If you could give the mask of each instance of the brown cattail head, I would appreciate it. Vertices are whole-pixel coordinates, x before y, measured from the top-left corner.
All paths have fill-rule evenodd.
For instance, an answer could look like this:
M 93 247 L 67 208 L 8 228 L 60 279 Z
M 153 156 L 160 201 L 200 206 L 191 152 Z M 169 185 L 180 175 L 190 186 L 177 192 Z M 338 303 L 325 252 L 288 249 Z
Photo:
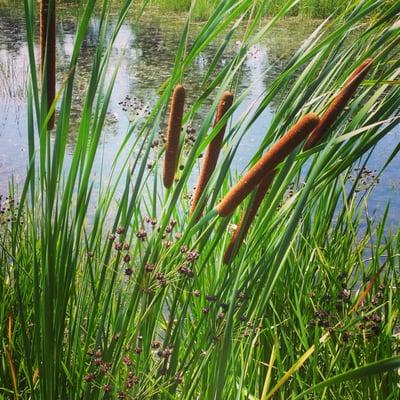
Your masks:
M 205 156 L 202 165 L 201 170 L 192 202 L 191 213 L 193 213 L 206 186 L 210 178 L 216 167 L 219 155 L 221 149 L 226 128 L 226 124 L 224 124 L 207 148 Z M 216 126 L 230 108 L 233 102 L 233 95 L 230 91 L 225 91 L 220 99 L 217 110 L 214 126 Z
M 267 175 L 277 167 L 310 133 L 319 123 L 319 119 L 314 113 L 309 113 L 301 118 L 284 136 L 279 139 L 243 177 L 239 181 L 227 194 L 217 206 L 216 209 L 220 216 L 228 216 L 233 213 L 235 209 L 260 182 Z
M 182 126 L 182 120 L 184 111 L 185 93 L 185 88 L 181 85 L 177 85 L 173 93 L 170 110 L 167 132 L 166 136 L 167 140 L 163 172 L 163 178 L 164 186 L 167 188 L 171 187 L 175 174 L 179 156 L 179 142 Z
M 313 132 L 310 135 L 304 147 L 304 150 L 308 150 L 317 145 L 330 128 L 341 113 L 345 109 L 346 105 L 356 91 L 361 82 L 362 82 L 372 66 L 372 59 L 367 59 L 353 72 L 346 82 L 345 86 L 334 99 L 322 117 L 320 122 Z
M 40 75 L 43 83 L 43 87 L 46 91 L 47 103 L 47 110 L 48 112 L 55 98 L 56 88 L 56 2 L 51 0 L 41 0 L 40 3 Z M 53 112 L 48 123 L 48 129 L 51 130 L 54 126 L 55 116 Z
M 373 58 L 368 58 L 362 62 L 352 73 L 348 79 L 347 79 L 345 84 L 347 85 L 348 84 L 356 77 L 361 73 L 367 68 L 367 72 L 368 72 L 372 64 L 373 60 Z
M 244 214 L 239 224 L 235 230 L 228 246 L 224 255 L 224 263 L 229 264 L 233 259 L 239 250 L 242 243 L 250 227 L 267 192 L 276 174 L 276 170 L 274 170 L 263 178 L 257 188 L 256 193 L 248 211 L 246 214 Z

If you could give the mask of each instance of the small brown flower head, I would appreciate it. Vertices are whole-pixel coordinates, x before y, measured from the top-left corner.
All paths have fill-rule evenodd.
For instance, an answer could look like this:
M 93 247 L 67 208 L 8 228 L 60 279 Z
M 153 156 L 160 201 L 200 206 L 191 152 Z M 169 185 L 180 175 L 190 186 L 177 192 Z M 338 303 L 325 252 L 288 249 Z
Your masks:
M 151 346 L 153 349 L 157 349 L 159 348 L 161 344 L 160 341 L 156 340 L 154 340 L 151 342 Z
M 356 91 L 357 89 L 368 73 L 372 64 L 373 59 L 367 59 L 355 70 L 346 82 L 345 86 L 334 99 L 322 117 L 319 123 L 310 135 L 304 147 L 304 150 L 308 150 L 317 145 L 323 137 L 328 131 L 345 108 L 347 104 Z
M 126 268 L 125 270 L 125 274 L 128 278 L 129 277 L 133 274 L 133 272 L 132 268 Z
M 106 374 L 111 368 L 111 364 L 106 362 L 102 362 L 102 364 L 100 366 L 100 371 L 104 374 Z
M 87 374 L 84 378 L 85 382 L 89 383 L 94 381 L 95 379 L 95 375 L 92 373 Z
M 92 360 L 92 364 L 96 366 L 100 366 L 102 363 L 103 362 L 102 359 L 97 357 L 98 358 L 96 358 Z
M 129 370 L 128 375 L 126 385 L 127 388 L 131 388 L 131 387 L 139 382 L 139 377 L 135 375 L 130 371 Z
M 123 244 L 120 242 L 115 242 L 114 246 L 115 250 L 119 251 L 123 249 Z
M 162 358 L 166 358 L 165 356 L 165 352 L 161 349 L 157 351 L 157 353 L 158 357 Z
M 129 356 L 124 356 L 123 358 L 123 362 L 126 366 L 130 366 L 132 365 L 132 361 Z
M 319 119 L 314 113 L 309 113 L 301 118 L 289 131 L 274 144 L 271 147 L 261 158 L 239 181 L 228 193 L 217 206 L 216 209 L 219 215 L 225 217 L 231 215 L 239 204 L 250 194 L 262 180 L 266 176 L 274 170 L 310 133 L 319 123 Z
M 349 289 L 345 288 L 344 288 L 340 294 L 340 298 L 344 299 L 343 300 L 347 301 L 349 300 L 351 295 L 351 291 Z
M 110 384 L 104 384 L 102 388 L 105 393 L 107 393 L 111 392 L 112 388 L 112 385 Z
M 200 174 L 196 185 L 196 189 L 194 193 L 191 210 L 190 212 L 193 213 L 197 206 L 203 192 L 216 167 L 223 141 L 226 128 L 226 124 L 221 127 L 221 128 L 217 134 L 208 146 L 202 165 Z M 233 94 L 227 90 L 223 94 L 219 102 L 214 126 L 216 126 L 227 112 L 233 103 Z
M 157 280 L 161 280 L 165 279 L 165 274 L 161 272 L 157 272 L 156 277 Z
M 184 265 L 183 265 L 178 268 L 178 272 L 183 275 L 188 276 L 186 277 L 192 278 L 194 275 L 193 271 L 188 267 Z
M 136 234 L 136 236 L 139 240 L 144 241 L 147 239 L 147 232 L 144 230 L 143 229 L 139 230 Z
M 191 263 L 195 261 L 199 258 L 199 253 L 197 251 L 193 250 L 188 252 L 186 257 L 188 262 L 192 262 Z
M 109 236 L 109 240 L 110 242 L 114 242 L 116 238 L 116 235 L 114 234 L 110 234 Z
M 123 226 L 119 226 L 118 228 L 117 226 L 116 233 L 120 235 L 125 233 L 125 228 Z
M 183 86 L 179 85 L 175 88 L 172 98 L 167 133 L 167 139 L 166 148 L 163 171 L 163 178 L 164 186 L 167 188 L 171 187 L 174 180 L 175 173 L 179 157 L 179 143 L 182 125 L 182 121 L 184 110 L 185 94 L 185 90 Z
M 146 272 L 150 272 L 154 271 L 154 265 L 150 263 L 146 263 L 145 266 L 145 270 Z
M 129 254 L 127 254 L 123 257 L 123 261 L 126 263 L 130 262 L 131 258 Z

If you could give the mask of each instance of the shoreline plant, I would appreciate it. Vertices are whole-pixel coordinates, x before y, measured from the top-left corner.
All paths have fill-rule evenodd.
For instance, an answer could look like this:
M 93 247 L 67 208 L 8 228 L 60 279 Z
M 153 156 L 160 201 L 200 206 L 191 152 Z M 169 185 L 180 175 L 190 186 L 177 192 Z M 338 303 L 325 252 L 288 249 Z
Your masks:
M 0 251 L 0 396 L 19 399 L 260 399 L 305 399 L 315 396 L 322 399 L 395 399 L 399 396 L 398 375 L 399 277 L 399 234 L 386 230 L 387 209 L 378 224 L 368 214 L 367 202 L 370 191 L 356 192 L 362 171 L 374 146 L 398 125 L 400 102 L 399 22 L 400 4 L 391 2 L 384 8 L 381 0 L 351 0 L 337 17 L 322 23 L 288 61 L 280 74 L 249 108 L 239 113 L 239 107 L 249 92 L 237 86 L 249 50 L 298 4 L 288 0 L 268 23 L 260 24 L 268 1 L 234 0 L 221 1 L 197 34 L 190 36 L 193 7 L 185 20 L 170 77 L 160 89 L 160 97 L 145 118 L 140 116 L 129 125 L 117 157 L 95 195 L 94 159 L 100 152 L 101 139 L 114 85 L 118 75 L 118 66 L 109 65 L 113 44 L 133 2 L 124 0 L 112 25 L 109 0 L 102 3 L 92 69 L 79 119 L 71 160 L 65 159 L 72 122 L 73 93 L 82 47 L 97 1 L 87 0 L 83 6 L 67 71 L 50 110 L 40 96 L 40 77 L 35 58 L 35 1 L 24 0 L 27 43 L 30 65 L 27 99 L 28 154 L 26 183 L 19 189 L 10 184 L 10 195 L 1 198 Z M 187 81 L 188 68 L 217 37 L 219 45 L 214 61 L 207 66 L 197 94 L 179 115 L 179 127 L 173 140 L 192 124 L 197 112 L 206 109 L 192 147 L 180 155 L 182 165 L 174 185 L 164 188 L 163 149 L 156 146 L 175 87 Z M 263 140 L 247 169 L 264 167 L 221 217 L 215 209 L 240 179 L 230 171 L 235 154 L 254 123 L 278 97 L 275 114 L 263 135 Z M 360 61 L 375 60 L 355 97 L 337 118 L 324 142 L 306 151 L 294 151 L 307 137 L 332 102 L 332 93 L 339 92 Z M 201 196 L 207 199 L 203 218 L 190 213 L 191 183 L 199 158 L 229 119 L 223 142 L 224 150 Z M 241 203 L 247 209 L 271 170 L 275 176 L 246 237 L 246 244 L 227 267 L 223 258 L 231 237 L 230 228 L 241 216 Z M 232 105 L 219 123 L 212 125 L 223 92 L 236 93 Z M 217 61 L 237 34 L 242 38 L 235 54 L 223 65 Z M 285 147 L 282 140 L 293 126 L 303 132 Z M 57 104 L 57 122 L 50 132 L 47 123 Z M 171 156 L 167 184 L 175 177 L 176 165 Z M 396 146 L 378 176 L 400 150 Z M 270 149 L 285 151 L 273 158 Z M 204 107 L 207 98 L 214 98 L 211 106 Z M 156 160 L 149 170 L 149 159 Z

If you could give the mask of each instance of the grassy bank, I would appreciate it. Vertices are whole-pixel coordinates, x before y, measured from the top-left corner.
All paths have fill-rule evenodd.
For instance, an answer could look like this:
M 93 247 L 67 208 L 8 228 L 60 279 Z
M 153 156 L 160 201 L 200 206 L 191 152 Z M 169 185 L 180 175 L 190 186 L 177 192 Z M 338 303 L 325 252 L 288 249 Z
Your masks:
M 74 75 L 96 0 L 89 0 L 82 12 L 68 71 L 54 103 L 49 105 L 46 88 L 53 83 L 46 73 L 41 84 L 35 58 L 34 9 L 36 1 L 24 0 L 30 67 L 28 87 L 28 142 L 27 177 L 23 188 L 10 187 L 9 196 L 1 198 L 0 251 L 0 286 L 3 297 L 0 306 L 0 396 L 7 398 L 58 399 L 308 399 L 398 399 L 398 348 L 399 305 L 398 280 L 400 232 L 390 233 L 385 228 L 385 217 L 376 224 L 364 216 L 368 191 L 360 191 L 364 181 L 363 166 L 375 145 L 397 125 L 400 101 L 398 46 L 400 3 L 381 10 L 382 1 L 364 0 L 329 25 L 321 25 L 293 55 L 282 72 L 254 104 L 241 114 L 235 112 L 248 94 L 237 95 L 238 76 L 252 46 L 291 10 L 289 2 L 268 24 L 260 24 L 266 6 L 262 1 L 226 0 L 189 42 L 189 17 L 184 27 L 169 80 L 159 89 L 160 97 L 148 115 L 140 115 L 130 123 L 118 157 L 102 183 L 99 196 L 93 194 L 94 156 L 101 152 L 102 131 L 119 66 L 109 76 L 109 59 L 119 29 L 132 2 L 125 1 L 110 32 L 108 1 L 104 5 L 89 84 L 79 119 L 71 161 L 67 164 L 65 158 L 72 121 Z M 232 176 L 230 166 L 250 127 L 278 97 L 276 112 L 249 167 L 251 176 L 269 152 L 268 166 L 245 197 L 243 187 L 253 180 Z M 177 84 L 186 84 L 189 66 L 217 36 L 223 39 L 213 61 L 207 65 L 194 100 L 190 105 L 183 100 L 182 87 L 175 94 L 173 117 L 168 118 L 171 96 Z M 211 146 L 215 163 L 194 212 L 190 213 L 193 178 Z M 235 257 L 224 263 L 224 254 L 240 221 L 245 225 L 251 213 L 254 218 Z M 245 29 L 236 53 L 225 63 L 218 64 L 221 56 L 243 22 Z M 214 123 L 220 97 L 228 90 L 234 94 L 232 106 Z M 230 214 L 221 212 L 221 199 L 233 199 L 232 191 L 244 195 Z M 208 97 L 214 99 L 196 133 L 192 121 Z M 262 196 L 257 213 L 252 213 L 265 177 L 272 173 L 274 177 Z M 321 119 L 326 122 L 317 143 L 306 147 Z M 57 102 L 56 127 L 50 132 L 48 122 Z M 223 125 L 227 125 L 223 142 L 220 135 Z M 394 148 L 391 157 L 395 157 L 400 148 Z M 215 147 L 223 150 L 215 157 Z
M 302 0 L 290 11 L 289 15 L 294 16 L 300 16 L 310 18 L 324 18 L 332 14 L 342 11 L 346 7 L 346 2 L 341 0 Z M 220 2 L 217 0 L 197 0 L 194 6 L 194 15 L 196 19 L 203 20 L 207 19 L 212 13 Z M 158 0 L 156 1 L 151 1 L 150 4 L 156 5 L 165 10 L 177 12 L 187 12 L 192 4 L 191 0 Z M 270 0 L 265 6 L 263 12 L 265 16 L 274 16 L 281 8 L 283 3 L 279 0 Z
M 349 6 L 355 5 L 358 1 L 350 0 L 300 0 L 291 10 L 288 15 L 297 17 L 321 19 L 333 15 L 337 15 L 345 10 Z M 158 7 L 163 10 L 183 13 L 189 11 L 192 3 L 194 4 L 193 13 L 194 18 L 198 20 L 205 20 L 210 17 L 220 1 L 216 0 L 196 0 L 196 3 L 189 0 L 150 0 L 150 4 Z M 263 9 L 264 16 L 271 17 L 277 14 L 282 7 L 283 3 L 281 0 L 270 0 L 266 2 L 260 2 L 260 4 L 264 4 Z M 394 4 L 397 0 L 383 0 L 381 6 L 386 7 Z

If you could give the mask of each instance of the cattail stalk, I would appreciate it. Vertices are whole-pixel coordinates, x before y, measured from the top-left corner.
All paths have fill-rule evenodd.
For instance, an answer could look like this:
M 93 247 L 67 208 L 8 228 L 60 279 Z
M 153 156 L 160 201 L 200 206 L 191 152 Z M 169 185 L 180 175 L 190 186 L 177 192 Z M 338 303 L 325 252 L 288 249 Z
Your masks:
M 184 111 L 185 93 L 185 88 L 181 85 L 177 85 L 173 93 L 170 110 L 167 132 L 167 141 L 166 148 L 163 171 L 163 180 L 165 188 L 169 188 L 173 183 L 179 157 L 179 143 L 182 126 L 182 120 Z
M 279 139 L 243 177 L 239 181 L 228 193 L 216 207 L 216 210 L 219 215 L 225 217 L 231 215 L 239 204 L 252 192 L 261 181 L 265 177 L 279 165 L 310 133 L 319 123 L 319 119 L 314 113 L 309 113 L 301 118 L 283 137 Z
M 328 131 L 345 108 L 348 102 L 354 94 L 361 83 L 371 68 L 373 59 L 367 59 L 357 68 L 355 70 L 348 79 L 344 87 L 334 99 L 322 117 L 318 125 L 310 135 L 304 147 L 304 150 L 308 150 L 317 145 Z
M 238 252 L 243 241 L 251 225 L 274 178 L 276 171 L 274 171 L 265 177 L 258 187 L 253 201 L 248 212 L 244 214 L 232 237 L 224 255 L 224 263 L 229 264 L 234 258 Z M 366 59 L 360 66 L 356 68 L 346 82 L 346 85 L 350 85 L 353 80 L 357 78 L 358 82 L 360 74 L 364 77 L 371 65 L 373 59 Z M 311 141 L 308 145 L 312 148 L 319 142 L 315 141 L 313 144 Z M 322 123 L 323 117 L 318 126 L 315 130 L 317 130 Z
M 248 211 L 244 213 L 241 220 L 239 224 L 236 228 L 233 234 L 229 244 L 225 252 L 224 257 L 224 263 L 229 264 L 233 259 L 239 250 L 242 243 L 254 219 L 271 184 L 272 183 L 276 173 L 276 170 L 274 170 L 266 176 L 261 182 L 258 186 L 253 200 L 249 207 Z
M 49 111 L 55 98 L 56 88 L 56 4 L 55 0 L 41 0 L 40 3 L 40 74 L 43 84 L 43 90 L 46 90 L 47 106 L 47 112 Z M 54 128 L 55 116 L 53 112 L 48 122 L 48 129 L 50 130 Z
M 216 167 L 223 141 L 226 128 L 226 124 L 224 124 L 214 138 L 207 147 L 206 153 L 204 158 L 194 194 L 191 209 L 191 214 L 195 211 L 201 196 L 210 178 Z M 214 126 L 215 127 L 220 121 L 232 105 L 233 101 L 233 94 L 228 91 L 223 93 L 218 105 Z

